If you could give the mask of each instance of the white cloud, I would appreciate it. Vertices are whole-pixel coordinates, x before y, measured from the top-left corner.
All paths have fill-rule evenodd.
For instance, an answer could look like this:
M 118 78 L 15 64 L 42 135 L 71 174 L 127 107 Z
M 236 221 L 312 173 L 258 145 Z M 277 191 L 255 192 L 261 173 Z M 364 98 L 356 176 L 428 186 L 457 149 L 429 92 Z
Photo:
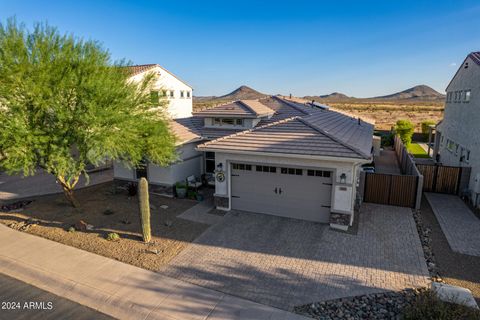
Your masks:
M 453 62 L 449 64 L 450 67 L 454 67 L 458 65 L 454 62 Z

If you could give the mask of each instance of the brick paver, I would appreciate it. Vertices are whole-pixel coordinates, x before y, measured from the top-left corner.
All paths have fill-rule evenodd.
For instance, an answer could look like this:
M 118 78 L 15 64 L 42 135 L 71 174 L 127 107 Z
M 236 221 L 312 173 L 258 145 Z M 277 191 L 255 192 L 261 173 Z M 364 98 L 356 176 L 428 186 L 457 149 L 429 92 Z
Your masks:
M 462 200 L 458 196 L 434 193 L 426 193 L 425 196 L 429 202 L 431 207 L 452 250 L 461 253 L 476 256 L 480 256 L 480 220 L 476 217 Z
M 164 271 L 168 275 L 209 288 L 280 308 L 290 310 L 296 305 L 342 297 L 428 285 L 428 272 L 426 267 L 420 242 L 410 209 L 370 204 L 365 204 L 361 209 L 358 234 L 354 235 L 330 230 L 326 225 L 259 214 L 234 211 L 226 215 L 223 221 L 209 229 L 170 263 Z

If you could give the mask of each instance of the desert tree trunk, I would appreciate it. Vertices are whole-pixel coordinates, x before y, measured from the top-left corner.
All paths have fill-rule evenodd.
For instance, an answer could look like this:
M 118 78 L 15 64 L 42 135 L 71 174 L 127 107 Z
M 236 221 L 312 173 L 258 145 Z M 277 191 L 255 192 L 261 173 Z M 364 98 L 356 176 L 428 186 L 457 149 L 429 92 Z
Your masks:
M 57 179 L 61 185 L 64 193 L 65 197 L 72 207 L 79 209 L 80 208 L 80 204 L 74 195 L 74 190 L 73 190 L 79 179 L 79 176 L 75 177 L 70 181 L 68 181 L 62 176 L 57 176 Z

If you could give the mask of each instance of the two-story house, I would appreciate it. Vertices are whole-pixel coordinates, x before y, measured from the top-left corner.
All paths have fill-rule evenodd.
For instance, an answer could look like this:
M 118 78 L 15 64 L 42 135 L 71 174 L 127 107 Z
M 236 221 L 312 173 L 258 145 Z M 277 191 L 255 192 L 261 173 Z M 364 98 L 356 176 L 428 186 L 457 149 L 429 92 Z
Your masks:
M 471 172 L 468 190 L 460 190 L 469 192 L 473 205 L 480 205 L 480 52 L 472 52 L 466 58 L 460 66 L 453 78 L 446 89 L 446 97 L 444 119 L 436 126 L 436 132 L 434 150 L 434 155 L 438 162 L 444 165 L 451 166 L 463 166 L 472 167 Z
M 140 82 L 146 75 L 153 72 L 155 77 L 151 88 L 152 92 L 160 96 L 165 96 L 168 100 L 167 112 L 172 119 L 190 117 L 192 114 L 192 87 L 182 80 L 164 68 L 157 64 L 147 64 L 145 65 L 138 65 L 127 67 L 129 74 L 129 81 Z

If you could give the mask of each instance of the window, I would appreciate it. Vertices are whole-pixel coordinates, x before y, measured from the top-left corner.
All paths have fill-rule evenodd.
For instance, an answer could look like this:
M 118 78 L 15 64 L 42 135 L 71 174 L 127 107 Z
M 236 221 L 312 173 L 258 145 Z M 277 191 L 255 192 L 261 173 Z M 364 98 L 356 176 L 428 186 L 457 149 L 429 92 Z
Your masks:
M 455 144 L 455 155 L 458 155 L 459 148 L 459 144 Z
M 180 93 L 180 98 L 185 98 L 185 91 L 181 90 Z
M 447 92 L 447 94 L 446 101 L 449 102 L 450 102 L 451 92 Z
M 223 124 L 228 125 L 234 125 L 234 119 L 229 118 L 226 118 L 222 119 L 222 126 Z
M 150 91 L 150 95 L 151 103 L 157 105 L 159 102 L 159 92 L 157 91 Z
M 256 167 L 256 171 L 258 172 L 275 173 L 276 173 L 276 167 L 268 166 L 263 166 L 257 165 Z
M 469 163 L 470 159 L 470 150 L 467 149 L 466 151 L 465 160 L 466 163 Z
M 174 98 L 174 90 L 170 90 L 169 92 L 169 96 L 170 98 Z
M 230 126 L 243 126 L 244 122 L 244 120 L 243 119 L 227 118 L 214 118 L 213 124 L 217 126 L 223 126 L 221 125 Z
M 452 140 L 448 139 L 447 140 L 447 151 L 448 149 L 451 153 L 452 152 L 455 145 L 455 144 Z
M 186 91 L 186 94 L 187 98 L 191 98 L 191 92 L 190 91 Z
M 281 168 L 281 174 L 298 175 L 303 175 L 303 169 L 293 168 Z
M 213 173 L 215 170 L 215 153 L 213 152 L 205 152 L 205 172 L 208 173 Z
M 464 102 L 468 102 L 467 103 L 470 101 L 471 95 L 471 90 L 466 90 L 465 93 Z
M 242 164 L 232 163 L 232 169 L 239 170 L 243 170 L 250 171 L 252 170 L 252 166 L 249 164 Z
M 325 177 L 330 177 L 331 174 L 330 171 L 316 170 L 307 170 L 307 174 L 308 176 Z

